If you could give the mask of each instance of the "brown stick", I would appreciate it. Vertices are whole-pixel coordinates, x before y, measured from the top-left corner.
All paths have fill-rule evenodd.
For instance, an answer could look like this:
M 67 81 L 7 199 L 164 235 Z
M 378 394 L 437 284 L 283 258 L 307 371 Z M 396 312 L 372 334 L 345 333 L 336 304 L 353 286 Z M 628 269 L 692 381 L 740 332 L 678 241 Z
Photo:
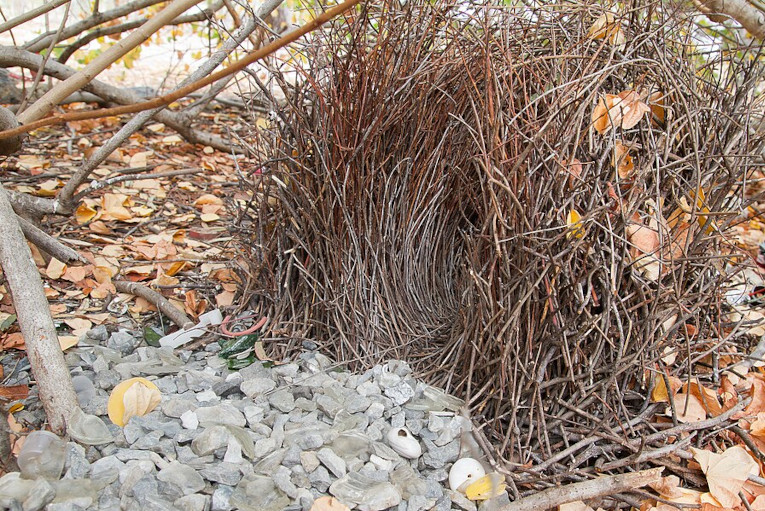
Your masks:
M 533 495 L 523 498 L 501 508 L 500 511 L 537 511 L 554 508 L 566 503 L 606 496 L 645 486 L 658 481 L 661 477 L 663 466 L 638 472 L 601 477 L 596 479 L 549 489 Z
M 361 0 L 346 0 L 345 2 L 329 9 L 301 27 L 239 60 L 227 68 L 212 74 L 205 78 L 173 92 L 142 103 L 85 112 L 71 112 L 63 114 L 55 114 L 49 117 L 25 124 L 16 128 L 0 132 L 0 140 L 8 138 L 46 126 L 72 121 L 98 118 L 139 112 L 164 106 L 178 100 L 195 91 L 243 69 L 249 65 L 267 56 L 286 45 L 291 43 L 357 4 Z M 24 119 L 35 117 L 36 112 L 30 112 Z
M 191 319 L 182 311 L 175 307 L 172 303 L 159 293 L 140 283 L 120 280 L 114 280 L 113 283 L 118 292 L 126 293 L 135 295 L 145 299 L 154 305 L 174 323 L 178 326 L 182 328 L 193 325 Z
M 19 223 L 25 237 L 39 248 L 61 261 L 67 263 L 75 261 L 83 263 L 89 262 L 73 249 L 64 245 L 59 241 L 23 218 L 17 217 Z

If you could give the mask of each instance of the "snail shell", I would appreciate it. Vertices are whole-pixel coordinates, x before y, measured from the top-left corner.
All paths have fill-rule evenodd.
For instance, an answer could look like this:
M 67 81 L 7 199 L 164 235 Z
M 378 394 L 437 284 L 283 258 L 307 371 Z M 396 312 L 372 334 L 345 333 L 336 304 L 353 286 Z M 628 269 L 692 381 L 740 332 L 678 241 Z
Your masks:
M 464 494 L 464 488 L 479 479 L 485 475 L 485 470 L 480 462 L 472 458 L 463 458 L 456 461 L 452 466 L 449 473 L 449 486 L 452 491 L 462 491 Z
M 397 428 L 393 428 L 388 432 L 387 437 L 388 443 L 395 452 L 404 457 L 410 459 L 415 459 L 420 457 L 422 453 L 422 449 L 418 441 L 406 427 L 401 427 Z

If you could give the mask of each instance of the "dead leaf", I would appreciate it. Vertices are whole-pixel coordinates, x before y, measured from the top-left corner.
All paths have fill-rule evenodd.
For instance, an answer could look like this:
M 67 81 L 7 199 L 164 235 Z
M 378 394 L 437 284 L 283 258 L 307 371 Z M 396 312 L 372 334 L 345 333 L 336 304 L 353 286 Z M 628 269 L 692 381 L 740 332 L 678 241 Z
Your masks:
M 699 399 L 693 394 L 678 393 L 674 397 L 674 403 L 677 420 L 682 423 L 691 423 L 700 421 L 707 418 L 707 412 Z M 671 410 L 668 406 L 666 413 L 667 416 L 671 416 Z
M 123 194 L 105 193 L 102 198 L 102 205 L 103 211 L 102 220 L 127 220 L 132 219 L 133 215 L 131 213 L 126 207 L 130 204 L 130 200 L 128 196 Z
M 626 38 L 621 25 L 616 18 L 615 14 L 611 12 L 606 12 L 596 19 L 596 20 L 588 31 L 587 36 L 591 39 L 596 40 L 600 39 L 607 40 L 610 44 L 618 49 L 623 49 L 626 42 Z
M 228 291 L 223 291 L 215 296 L 216 302 L 217 307 L 227 307 L 232 305 L 234 301 L 235 297 L 235 293 Z
M 655 126 L 660 126 L 664 124 L 666 116 L 665 109 L 665 97 L 663 93 L 659 91 L 656 91 L 649 95 L 648 99 L 648 103 L 652 113 L 652 124 Z
M 119 426 L 124 426 L 132 416 L 142 416 L 153 410 L 161 402 L 161 395 L 156 385 L 150 381 L 144 378 L 136 377 L 122 382 L 114 388 L 109 398 L 107 406 L 109 418 L 115 424 Z
M 569 230 L 566 235 L 567 239 L 576 238 L 582 239 L 585 233 L 583 223 L 581 219 L 581 215 L 575 209 L 571 209 L 568 214 L 566 220 L 567 226 Z
M 705 387 L 699 383 L 698 379 L 694 379 L 690 384 L 686 383 L 683 386 L 682 391 L 687 392 L 690 387 L 690 393 L 696 397 L 710 416 L 714 417 L 721 414 L 723 410 L 719 402 L 715 391 Z
M 51 259 L 46 269 L 46 275 L 53 280 L 59 280 L 67 269 L 67 265 L 55 258 L 51 258 Z
M 216 205 L 223 206 L 223 200 L 219 197 L 212 194 L 203 194 L 193 202 L 195 206 L 200 207 L 206 205 Z
M 65 271 L 61 278 L 74 283 L 78 283 L 84 280 L 88 276 L 92 274 L 93 269 L 93 265 L 84 265 L 82 266 L 67 266 Z
M 328 496 L 324 496 L 314 500 L 314 501 L 309 511 L 350 511 L 350 508 L 339 501 L 333 497 Z
M 632 156 L 629 154 L 630 148 L 619 140 L 617 140 L 614 147 L 612 159 L 612 165 L 616 168 L 619 178 L 623 181 L 629 179 L 634 169 L 634 162 Z
M 79 336 L 73 335 L 61 335 L 57 337 L 62 351 L 64 351 L 72 347 L 77 345 L 79 341 Z
M 11 386 L 0 386 L 0 402 L 9 403 L 13 401 L 18 401 L 26 399 L 29 393 L 29 389 L 27 385 L 15 385 Z
M 724 506 L 735 507 L 742 503 L 738 495 L 749 475 L 759 475 L 759 465 L 742 446 L 733 446 L 720 454 L 691 447 L 694 456 L 706 476 L 711 495 Z
M 598 101 L 592 115 L 592 122 L 594 127 L 600 134 L 604 134 L 609 131 L 612 127 L 619 127 L 624 130 L 630 129 L 637 125 L 647 112 L 650 112 L 650 108 L 641 100 L 639 94 L 633 90 L 627 90 L 615 95 L 607 94 Z
M 669 402 L 669 398 L 664 377 L 660 374 L 657 374 L 654 386 L 651 395 L 652 402 Z M 678 378 L 670 375 L 667 379 L 669 380 L 673 396 L 683 385 L 682 381 Z

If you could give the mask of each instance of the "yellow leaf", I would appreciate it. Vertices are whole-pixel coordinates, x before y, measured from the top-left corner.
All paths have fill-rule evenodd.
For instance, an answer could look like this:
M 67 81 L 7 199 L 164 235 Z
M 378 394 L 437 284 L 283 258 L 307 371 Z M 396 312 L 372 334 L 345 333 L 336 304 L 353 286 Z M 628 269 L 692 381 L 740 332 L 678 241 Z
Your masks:
M 205 213 L 200 215 L 200 218 L 203 222 L 208 223 L 214 222 L 220 219 L 220 216 L 214 213 Z
M 78 224 L 82 225 L 88 222 L 93 219 L 97 215 L 97 211 L 91 207 L 83 203 L 78 206 L 75 212 L 75 218 Z
M 468 499 L 473 500 L 486 500 L 500 495 L 505 492 L 506 486 L 503 475 L 493 472 L 480 478 L 465 488 L 465 493 Z
M 131 417 L 145 415 L 154 409 L 160 403 L 161 395 L 156 385 L 150 381 L 144 378 L 136 377 L 122 382 L 113 389 L 107 404 L 108 415 L 111 421 L 115 424 L 122 427 L 126 424 Z
M 575 210 L 573 209 L 569 211 L 566 221 L 569 231 L 566 235 L 568 239 L 575 238 L 582 239 L 585 233 L 583 223 L 581 220 L 581 215 Z
M 652 402 L 669 402 L 668 392 L 663 375 L 657 374 L 654 386 L 651 395 Z M 668 378 L 673 395 L 678 390 L 682 387 L 682 381 L 678 378 L 670 375 Z

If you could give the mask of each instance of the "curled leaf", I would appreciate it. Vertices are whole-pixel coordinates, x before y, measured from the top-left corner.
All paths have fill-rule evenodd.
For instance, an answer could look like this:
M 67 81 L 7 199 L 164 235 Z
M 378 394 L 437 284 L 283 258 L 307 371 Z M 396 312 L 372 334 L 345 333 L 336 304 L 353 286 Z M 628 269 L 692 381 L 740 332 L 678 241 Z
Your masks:
M 142 416 L 148 414 L 160 403 L 161 397 L 160 391 L 155 384 L 144 378 L 136 377 L 122 382 L 113 389 L 107 404 L 108 415 L 111 421 L 115 424 L 122 427 L 134 416 Z
M 621 25 L 617 19 L 615 14 L 611 12 L 607 12 L 598 17 L 588 31 L 587 37 L 594 40 L 605 40 L 617 49 L 622 49 L 627 41 Z

